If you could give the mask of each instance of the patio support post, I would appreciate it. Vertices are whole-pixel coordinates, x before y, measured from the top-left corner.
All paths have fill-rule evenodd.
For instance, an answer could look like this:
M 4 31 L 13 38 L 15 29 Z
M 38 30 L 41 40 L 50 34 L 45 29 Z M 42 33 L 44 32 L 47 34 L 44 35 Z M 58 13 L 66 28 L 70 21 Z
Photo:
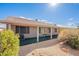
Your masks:
M 52 26 L 51 28 L 51 40 L 52 38 Z
M 11 24 L 8 24 L 8 29 L 11 29 Z
M 39 42 L 39 26 L 37 26 L 37 42 Z

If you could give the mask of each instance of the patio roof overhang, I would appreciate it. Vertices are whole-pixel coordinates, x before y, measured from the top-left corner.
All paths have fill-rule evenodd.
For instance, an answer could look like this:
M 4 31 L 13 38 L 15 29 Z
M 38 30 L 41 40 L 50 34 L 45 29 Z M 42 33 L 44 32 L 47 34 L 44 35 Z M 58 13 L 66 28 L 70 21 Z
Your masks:
M 55 25 L 50 24 L 42 22 L 34 21 L 25 19 L 19 18 L 9 18 L 11 19 L 1 20 L 0 19 L 0 23 L 9 24 L 19 26 L 30 26 L 34 27 L 32 26 L 37 27 L 35 26 L 44 27 L 55 27 Z
M 44 24 L 31 23 L 26 23 L 14 22 L 10 22 L 4 21 L 0 21 L 0 23 L 9 24 L 19 26 L 30 26 L 34 27 L 32 26 L 37 27 L 35 26 L 44 27 L 54 27 L 52 25 Z

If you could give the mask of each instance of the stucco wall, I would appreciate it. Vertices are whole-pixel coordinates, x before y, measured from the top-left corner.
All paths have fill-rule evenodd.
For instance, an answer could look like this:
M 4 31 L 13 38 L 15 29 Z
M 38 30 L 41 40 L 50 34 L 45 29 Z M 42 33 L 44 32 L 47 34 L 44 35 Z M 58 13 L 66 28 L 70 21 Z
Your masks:
M 24 34 L 25 38 L 34 37 L 36 37 L 37 34 L 36 27 L 31 27 L 29 28 L 30 32 L 29 34 Z
M 14 25 L 11 25 L 11 29 L 15 32 L 16 32 L 15 27 Z

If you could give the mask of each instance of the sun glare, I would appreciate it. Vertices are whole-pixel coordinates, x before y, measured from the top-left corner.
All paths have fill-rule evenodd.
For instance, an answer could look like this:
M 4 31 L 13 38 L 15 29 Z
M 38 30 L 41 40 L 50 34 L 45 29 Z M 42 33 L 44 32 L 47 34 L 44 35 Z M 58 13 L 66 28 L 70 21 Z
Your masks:
M 58 4 L 56 3 L 49 3 L 50 6 L 56 6 Z

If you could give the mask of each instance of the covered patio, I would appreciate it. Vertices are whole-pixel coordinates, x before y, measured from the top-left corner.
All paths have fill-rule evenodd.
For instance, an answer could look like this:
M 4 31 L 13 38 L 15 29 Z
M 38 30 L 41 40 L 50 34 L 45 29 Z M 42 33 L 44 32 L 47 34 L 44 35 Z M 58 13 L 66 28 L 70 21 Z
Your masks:
M 32 44 L 32 43 L 37 43 L 37 42 L 45 41 L 45 40 L 49 40 L 50 39 L 56 38 L 58 34 L 58 33 L 56 32 L 57 33 L 53 32 L 54 28 L 58 28 L 55 25 L 52 24 L 49 24 L 49 23 L 44 23 L 44 22 L 34 21 L 34 20 L 28 20 L 29 19 L 17 18 L 17 17 L 8 17 L 7 19 L 4 20 L 0 20 L 0 23 L 6 24 L 7 27 L 7 29 L 10 29 L 13 30 L 16 33 L 16 26 L 18 26 L 18 27 L 30 27 L 31 28 L 31 27 L 34 27 L 36 29 L 35 34 L 32 34 L 33 31 L 32 30 L 30 34 L 32 34 L 32 35 L 28 35 L 28 36 L 31 36 L 28 38 L 27 37 L 22 37 L 20 36 L 21 38 L 20 38 L 20 44 L 22 47 L 23 45 Z M 42 35 L 40 35 L 40 28 L 49 28 L 50 30 L 48 30 L 49 33 L 44 33 Z M 32 35 L 35 35 L 36 34 L 36 37 L 31 37 Z M 17 33 L 20 34 L 24 35 L 24 33 L 20 33 L 20 32 Z M 18 31 L 22 31 L 19 28 Z M 47 32 L 47 31 L 44 31 Z M 27 36 L 27 35 L 26 36 Z

